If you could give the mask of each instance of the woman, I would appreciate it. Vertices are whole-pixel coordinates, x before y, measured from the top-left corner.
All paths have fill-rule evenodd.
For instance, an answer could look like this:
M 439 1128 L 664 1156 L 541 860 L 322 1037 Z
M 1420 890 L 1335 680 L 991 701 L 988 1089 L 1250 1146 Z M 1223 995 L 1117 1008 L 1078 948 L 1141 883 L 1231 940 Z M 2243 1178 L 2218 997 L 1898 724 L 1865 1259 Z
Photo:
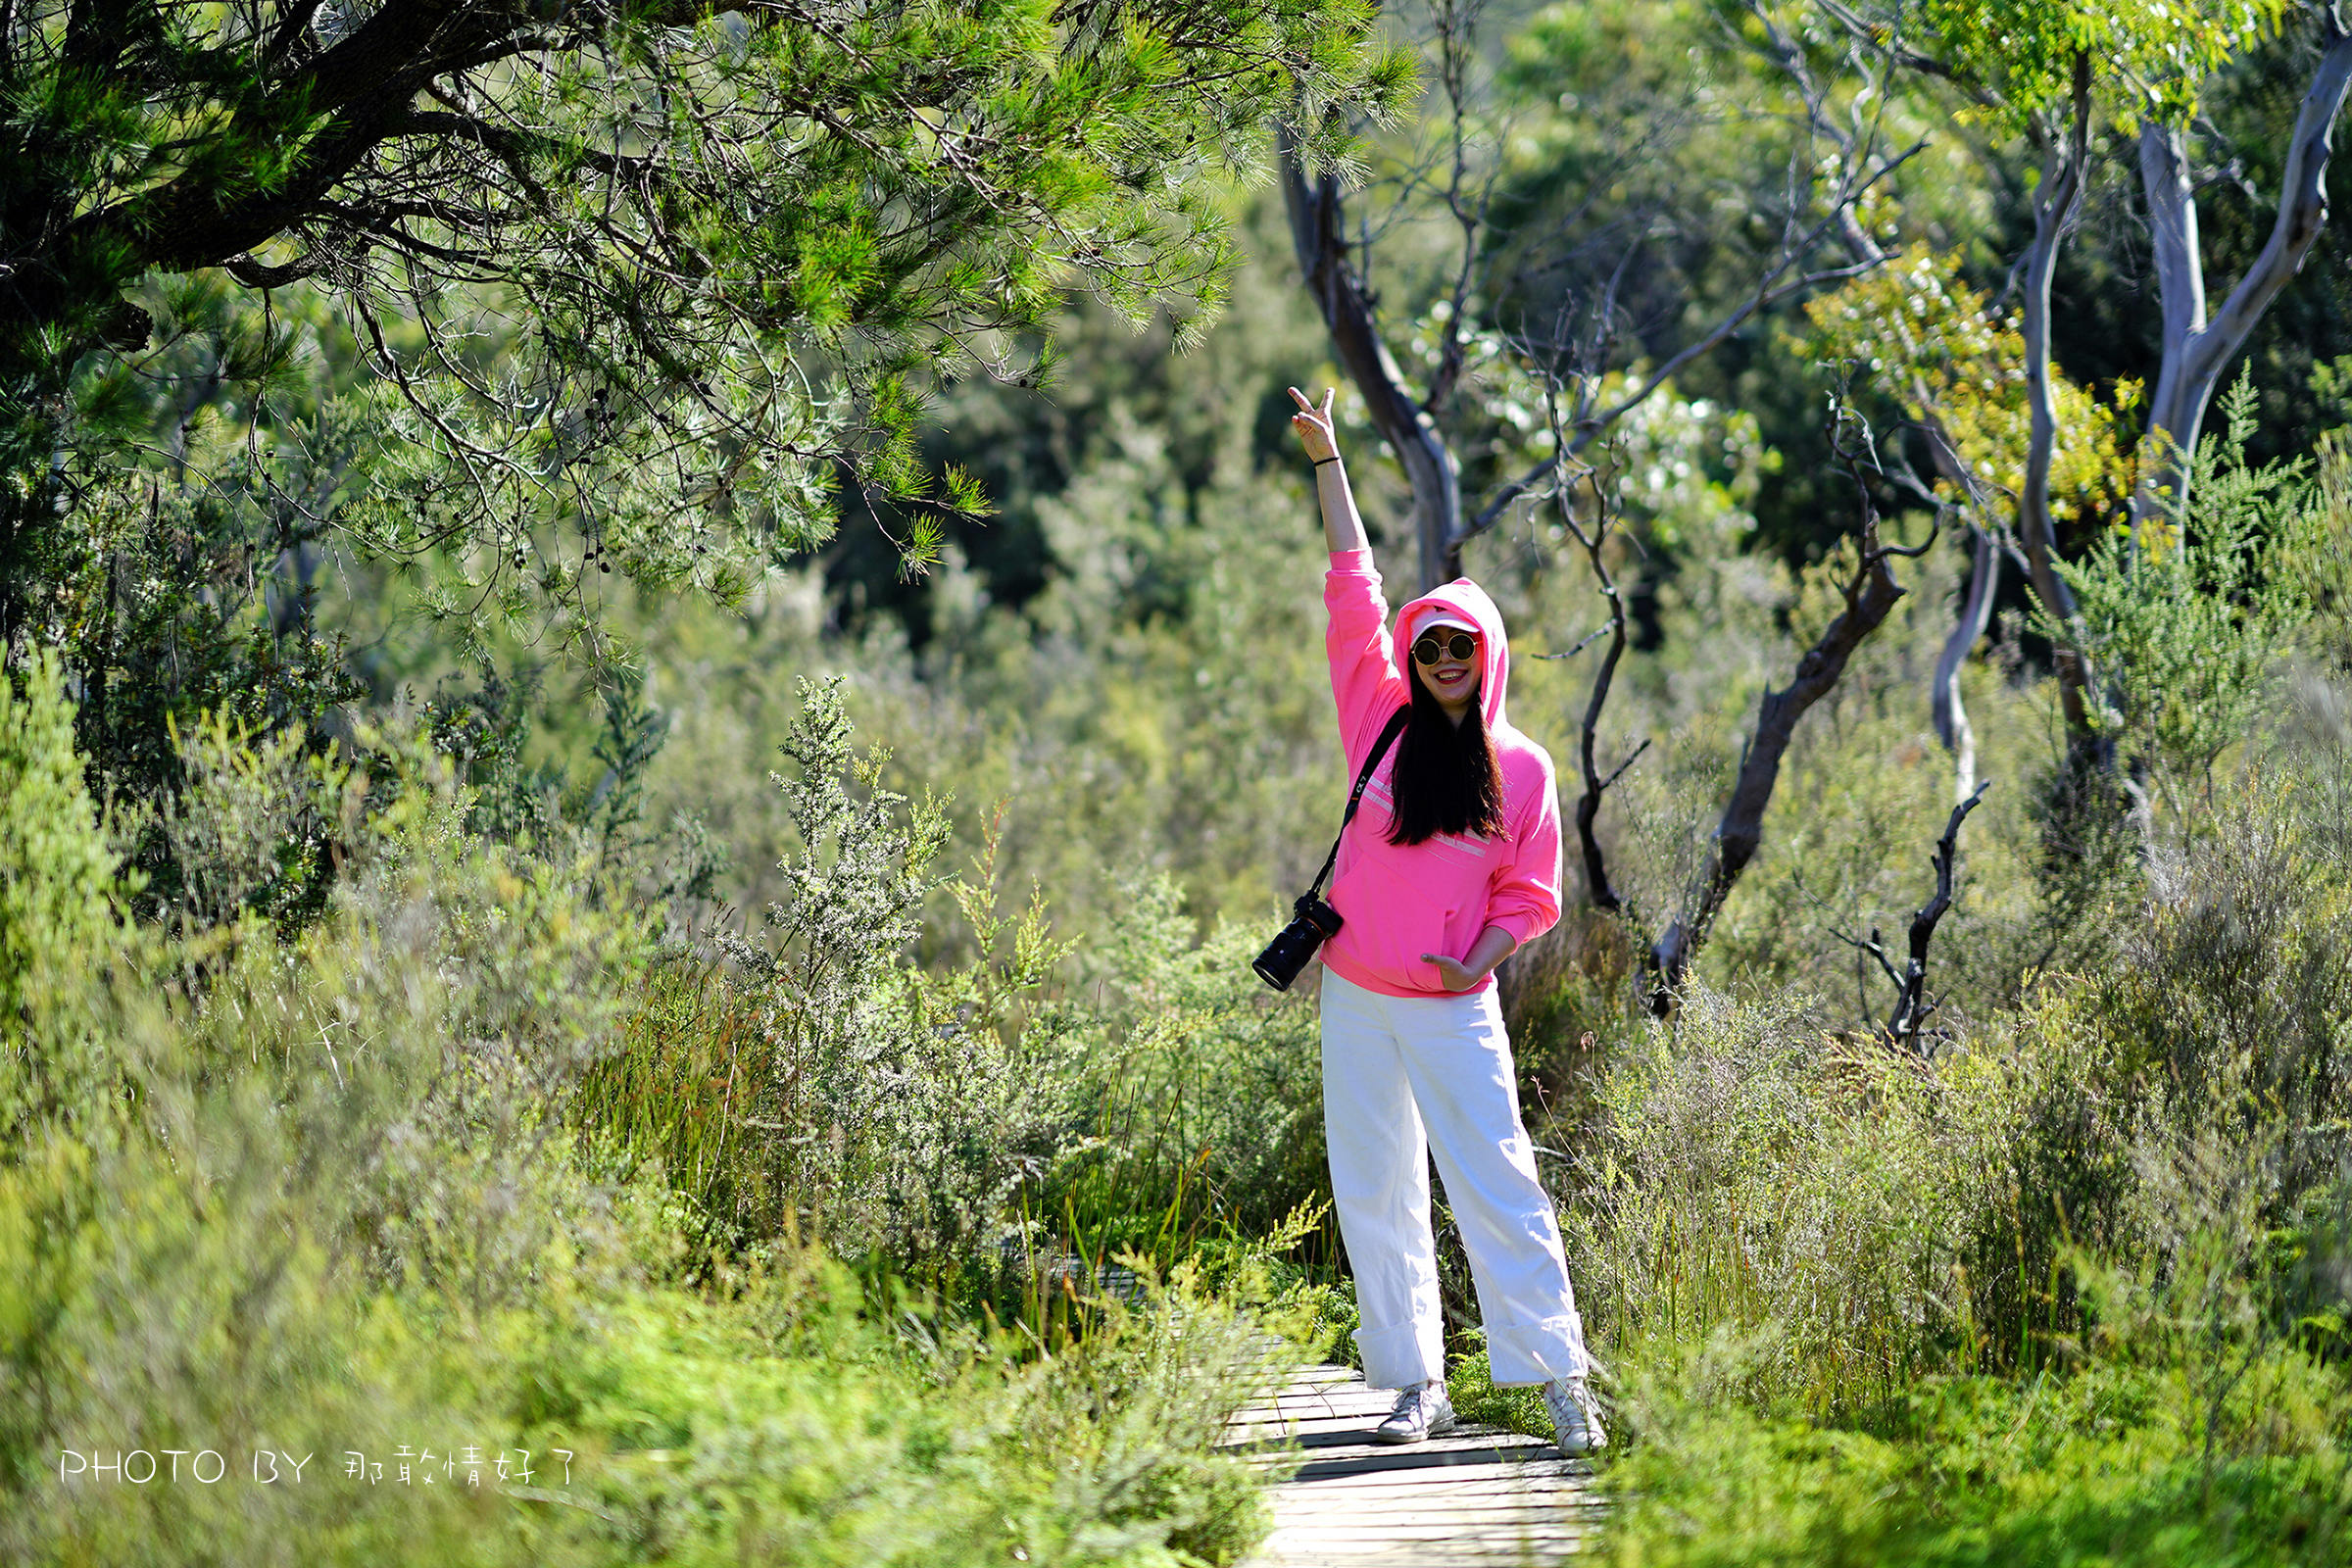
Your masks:
M 1326 1132 L 1337 1212 L 1358 1288 L 1358 1346 L 1369 1386 L 1400 1391 L 1376 1439 L 1408 1444 L 1451 1428 L 1426 1161 L 1433 1151 L 1471 1266 L 1496 1385 L 1542 1385 L 1562 1453 L 1583 1454 L 1605 1444 L 1554 1212 L 1538 1180 L 1492 971 L 1518 946 L 1548 929 L 1559 917 L 1560 831 L 1552 763 L 1546 753 L 1505 721 L 1508 648 L 1497 608 L 1480 587 L 1460 577 L 1402 608 L 1392 639 L 1380 580 L 1336 446 L 1330 392 L 1319 409 L 1295 387 L 1295 425 L 1314 466 L 1329 550 L 1327 651 L 1351 778 L 1401 707 L 1411 714 L 1376 768 L 1357 813 L 1342 836 L 1329 901 L 1345 924 L 1326 944 L 1320 995 Z

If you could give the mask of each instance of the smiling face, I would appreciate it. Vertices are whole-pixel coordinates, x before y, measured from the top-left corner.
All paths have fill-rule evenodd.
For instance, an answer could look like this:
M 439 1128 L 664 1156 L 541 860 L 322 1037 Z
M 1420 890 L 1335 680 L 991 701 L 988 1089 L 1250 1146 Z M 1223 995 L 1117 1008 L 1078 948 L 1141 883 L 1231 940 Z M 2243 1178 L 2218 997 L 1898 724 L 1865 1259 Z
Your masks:
M 1482 648 L 1477 634 L 1450 625 L 1437 625 L 1424 629 L 1414 641 L 1412 656 L 1416 677 L 1456 722 L 1464 716 L 1480 686 Z M 1434 662 L 1423 661 L 1433 639 L 1437 656 Z M 1467 657 L 1460 656 L 1461 641 L 1468 640 Z

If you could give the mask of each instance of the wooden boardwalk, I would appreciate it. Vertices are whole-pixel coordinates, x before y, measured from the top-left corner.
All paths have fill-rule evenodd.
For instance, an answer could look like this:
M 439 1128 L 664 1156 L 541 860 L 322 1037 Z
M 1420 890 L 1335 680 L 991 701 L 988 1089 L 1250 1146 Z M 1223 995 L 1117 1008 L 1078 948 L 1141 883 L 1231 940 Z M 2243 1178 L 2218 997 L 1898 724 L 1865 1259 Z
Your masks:
M 1258 1463 L 1297 1471 L 1270 1493 L 1275 1528 L 1247 1568 L 1530 1568 L 1564 1561 L 1592 1533 L 1600 1503 L 1586 1461 L 1562 1459 L 1550 1444 L 1526 1436 L 1464 1423 L 1446 1436 L 1415 1445 L 1384 1446 L 1369 1442 L 1370 1431 L 1391 1410 L 1394 1393 L 1368 1390 L 1349 1367 L 1301 1368 L 1270 1400 L 1237 1412 L 1224 1443 Z

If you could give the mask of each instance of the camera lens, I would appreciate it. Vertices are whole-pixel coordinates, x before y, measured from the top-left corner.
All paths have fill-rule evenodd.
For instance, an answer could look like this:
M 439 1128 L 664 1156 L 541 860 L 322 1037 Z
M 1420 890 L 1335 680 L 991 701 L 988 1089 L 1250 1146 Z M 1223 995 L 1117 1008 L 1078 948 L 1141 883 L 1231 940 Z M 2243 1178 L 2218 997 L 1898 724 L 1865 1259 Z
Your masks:
M 1321 940 L 1321 933 L 1302 919 L 1295 919 L 1278 934 L 1252 964 L 1253 971 L 1270 986 L 1279 991 L 1287 991 Z

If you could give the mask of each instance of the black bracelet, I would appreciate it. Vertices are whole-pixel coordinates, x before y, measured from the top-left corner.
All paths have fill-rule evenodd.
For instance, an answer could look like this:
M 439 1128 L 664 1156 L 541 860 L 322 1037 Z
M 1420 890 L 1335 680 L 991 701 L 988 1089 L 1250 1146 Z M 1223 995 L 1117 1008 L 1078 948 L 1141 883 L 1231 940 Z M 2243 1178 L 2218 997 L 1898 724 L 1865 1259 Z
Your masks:
M 1313 466 L 1319 466 L 1332 463 L 1340 461 L 1340 456 L 1336 454 L 1331 457 L 1320 460 L 1314 460 Z

